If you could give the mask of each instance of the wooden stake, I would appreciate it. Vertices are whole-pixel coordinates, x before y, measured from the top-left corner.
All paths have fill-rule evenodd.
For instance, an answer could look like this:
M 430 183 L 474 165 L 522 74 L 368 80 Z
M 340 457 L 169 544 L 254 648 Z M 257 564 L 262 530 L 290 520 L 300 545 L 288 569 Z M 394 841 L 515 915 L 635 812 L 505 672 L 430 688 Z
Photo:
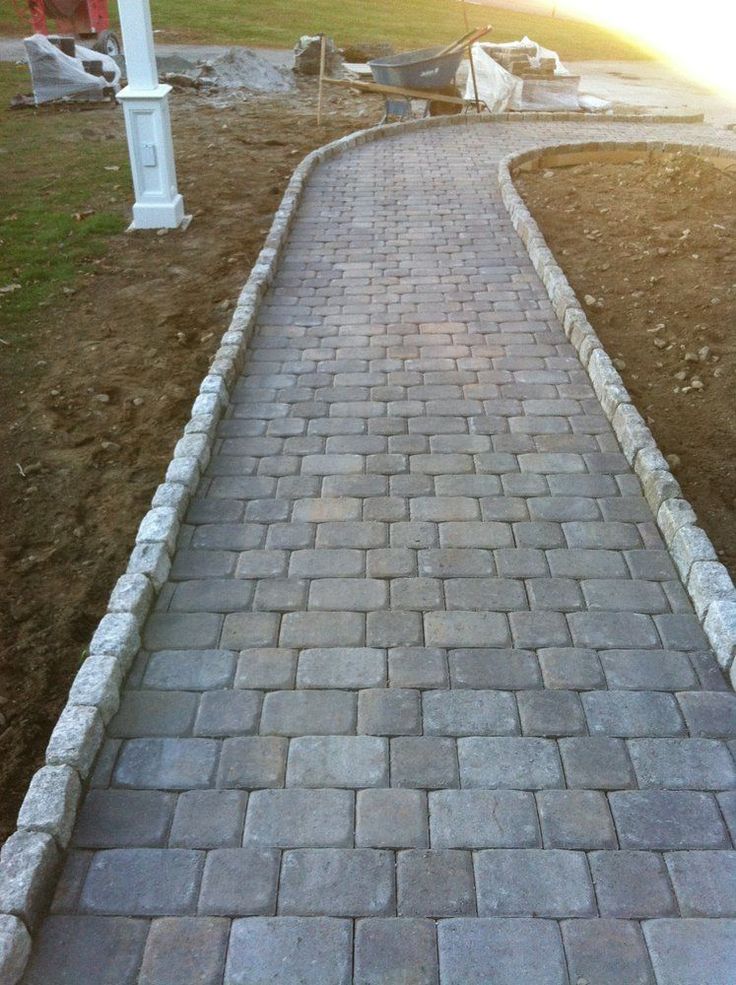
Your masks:
M 469 60 L 474 92 L 474 96 L 476 111 L 478 114 L 481 110 L 478 92 L 477 81 L 473 57 L 472 50 L 472 45 L 468 45 L 468 56 Z
M 318 102 L 317 125 L 321 126 L 323 87 L 323 82 L 325 71 L 326 49 L 326 37 L 323 33 L 321 36 L 320 61 L 320 67 L 318 93 Z

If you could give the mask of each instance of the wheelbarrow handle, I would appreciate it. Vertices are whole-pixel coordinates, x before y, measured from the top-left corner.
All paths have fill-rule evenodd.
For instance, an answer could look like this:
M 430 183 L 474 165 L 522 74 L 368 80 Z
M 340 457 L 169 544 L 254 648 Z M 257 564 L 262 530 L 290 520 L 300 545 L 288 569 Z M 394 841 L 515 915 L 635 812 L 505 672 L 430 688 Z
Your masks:
M 482 28 L 475 28 L 469 31 L 460 38 L 444 48 L 432 57 L 438 58 L 455 51 L 459 48 L 468 46 L 487 34 L 492 30 L 492 25 L 489 24 Z

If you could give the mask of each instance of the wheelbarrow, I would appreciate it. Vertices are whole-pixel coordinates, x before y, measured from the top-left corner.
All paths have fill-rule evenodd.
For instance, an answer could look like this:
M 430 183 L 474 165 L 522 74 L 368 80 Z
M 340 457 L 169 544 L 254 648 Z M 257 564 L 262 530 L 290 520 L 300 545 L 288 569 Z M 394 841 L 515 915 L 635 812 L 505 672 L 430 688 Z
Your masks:
M 454 86 L 456 74 L 466 49 L 474 41 L 488 33 L 492 29 L 489 25 L 483 28 L 471 31 L 451 44 L 416 50 L 369 61 L 368 65 L 375 81 L 379 85 L 410 90 L 427 91 L 428 106 L 432 99 L 432 93 L 448 95 L 448 87 Z M 385 113 L 383 123 L 390 115 L 402 118 L 408 115 L 411 109 L 410 98 L 387 94 L 385 101 Z

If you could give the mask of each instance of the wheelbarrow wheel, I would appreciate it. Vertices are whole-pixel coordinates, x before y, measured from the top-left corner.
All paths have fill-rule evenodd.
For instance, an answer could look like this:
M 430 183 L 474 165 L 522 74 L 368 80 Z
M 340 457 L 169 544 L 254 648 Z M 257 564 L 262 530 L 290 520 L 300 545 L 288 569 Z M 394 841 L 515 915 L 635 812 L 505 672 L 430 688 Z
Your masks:
M 116 33 L 111 30 L 105 30 L 99 34 L 93 47 L 95 51 L 103 53 L 113 57 L 120 55 L 122 52 L 122 45 Z

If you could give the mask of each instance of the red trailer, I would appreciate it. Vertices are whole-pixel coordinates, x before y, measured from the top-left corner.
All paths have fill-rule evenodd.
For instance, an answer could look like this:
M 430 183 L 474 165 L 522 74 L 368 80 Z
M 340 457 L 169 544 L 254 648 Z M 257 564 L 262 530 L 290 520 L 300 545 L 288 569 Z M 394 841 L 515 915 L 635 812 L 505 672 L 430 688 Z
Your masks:
M 110 28 L 108 0 L 27 0 L 26 18 L 29 13 L 33 31 L 45 35 L 49 34 L 48 19 L 55 21 L 55 34 L 72 35 L 97 50 L 112 56 L 120 54 L 122 49 L 118 36 Z M 19 0 L 15 2 L 20 7 Z

